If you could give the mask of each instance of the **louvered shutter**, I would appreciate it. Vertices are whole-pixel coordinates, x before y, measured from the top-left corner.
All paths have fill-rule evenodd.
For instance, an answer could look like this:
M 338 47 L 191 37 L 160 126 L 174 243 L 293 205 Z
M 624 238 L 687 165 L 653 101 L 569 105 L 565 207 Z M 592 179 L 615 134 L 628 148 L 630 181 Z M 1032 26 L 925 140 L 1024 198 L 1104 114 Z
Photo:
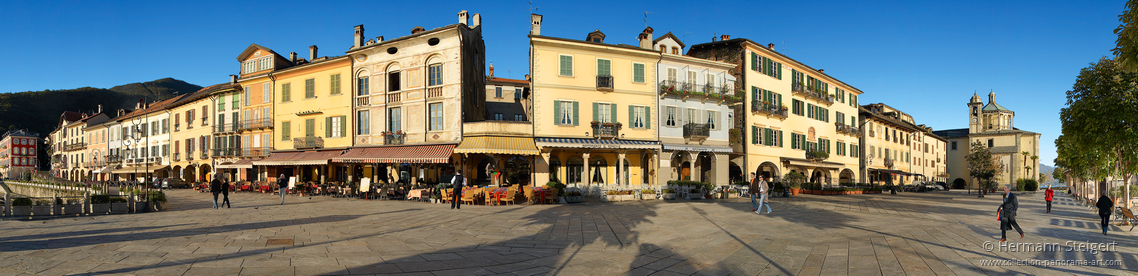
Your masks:
M 635 110 L 634 106 L 629 105 L 628 108 L 628 122 L 630 127 L 632 127 L 634 122 L 635 114 Z
M 346 115 L 341 115 L 340 118 L 340 130 L 339 137 L 346 137 L 347 135 L 347 127 Z
M 650 107 L 646 106 L 645 109 L 644 122 L 646 130 L 647 129 L 651 129 L 651 109 Z
M 598 113 L 599 107 L 599 103 L 595 102 L 593 102 L 592 105 L 592 121 L 599 121 L 599 111 Z
M 579 102 L 575 101 L 573 103 L 573 125 L 578 127 L 579 123 Z
M 332 117 L 331 116 L 326 118 L 325 130 L 326 129 L 325 137 L 332 137 Z
M 758 127 L 756 126 L 752 126 L 751 130 L 752 138 L 752 144 L 758 144 L 758 140 L 759 138 L 757 132 L 758 134 Z
M 555 101 L 553 106 L 554 110 L 554 115 L 555 125 L 560 124 L 561 122 L 562 114 L 560 108 L 560 102 L 556 100 Z
M 611 104 L 609 110 L 610 110 L 611 120 L 610 122 L 615 123 L 619 122 L 617 121 L 618 115 L 617 117 L 618 111 L 617 104 Z

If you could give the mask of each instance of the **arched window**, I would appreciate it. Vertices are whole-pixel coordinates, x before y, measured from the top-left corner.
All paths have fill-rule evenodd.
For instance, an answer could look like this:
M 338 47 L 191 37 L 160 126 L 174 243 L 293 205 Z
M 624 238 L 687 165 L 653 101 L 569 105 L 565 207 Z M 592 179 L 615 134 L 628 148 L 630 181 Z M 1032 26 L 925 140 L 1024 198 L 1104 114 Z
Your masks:
M 432 56 L 434 57 L 429 58 L 426 64 L 428 64 L 427 68 L 428 74 L 428 86 L 434 86 L 443 84 L 443 66 L 442 59 L 437 56 Z
M 357 96 L 362 96 L 370 94 L 369 75 L 368 71 L 364 70 L 357 73 Z
M 400 71 L 401 67 L 397 63 L 393 63 L 389 65 L 386 71 L 387 77 L 387 84 L 388 92 L 400 91 L 402 87 L 401 84 L 401 73 Z

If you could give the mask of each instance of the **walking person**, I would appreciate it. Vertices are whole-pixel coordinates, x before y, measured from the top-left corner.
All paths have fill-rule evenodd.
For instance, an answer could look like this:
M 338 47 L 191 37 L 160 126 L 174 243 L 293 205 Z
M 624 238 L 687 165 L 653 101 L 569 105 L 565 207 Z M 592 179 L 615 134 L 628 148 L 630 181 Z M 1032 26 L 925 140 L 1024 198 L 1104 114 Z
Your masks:
M 1016 195 L 1010 192 L 1010 186 L 1005 184 L 1003 188 L 1005 192 L 1003 202 L 998 209 L 1001 225 L 1001 237 L 1000 241 L 1006 241 L 1006 231 L 1014 228 L 1021 236 L 1021 240 L 1024 236 L 1024 232 L 1015 220 L 1016 212 L 1018 209 L 1018 203 Z
M 1045 191 L 1046 210 L 1047 214 L 1051 212 L 1051 209 L 1054 192 L 1050 185 L 1049 185 Z
M 283 173 L 278 178 L 276 182 L 278 186 L 279 193 L 281 200 L 281 205 L 283 205 L 287 191 L 287 187 L 288 181 Z
M 1099 211 L 1098 214 L 1101 219 L 1101 225 L 1103 234 L 1107 236 L 1107 231 L 1109 227 L 1109 221 L 1114 205 L 1113 201 L 1108 197 L 1107 192 L 1104 191 L 1099 199 L 1097 200 L 1096 205 Z
M 768 201 L 767 200 L 769 192 L 769 185 L 764 176 L 759 176 L 758 186 L 761 197 L 756 208 L 756 213 L 761 215 L 761 207 L 765 206 L 767 210 L 769 215 L 772 211 Z
M 221 181 L 214 172 L 213 179 L 210 183 L 210 191 L 213 196 L 213 209 L 218 209 L 218 197 L 221 192 L 222 188 L 222 183 Z
M 461 175 L 461 170 L 456 170 L 456 173 L 452 179 L 453 190 L 452 193 L 452 204 L 451 209 L 461 209 L 461 204 L 462 188 L 467 186 L 467 182 L 465 178 Z
M 756 200 L 756 196 L 758 198 L 760 189 L 758 187 L 758 180 L 755 176 L 755 173 L 751 172 L 750 175 L 750 182 L 749 189 L 750 197 L 752 204 L 752 212 L 756 212 L 760 206 Z
M 230 202 L 228 196 L 231 185 L 227 178 L 223 176 L 222 178 L 223 186 L 221 192 L 223 196 L 223 202 L 226 207 L 227 208 L 231 208 Z

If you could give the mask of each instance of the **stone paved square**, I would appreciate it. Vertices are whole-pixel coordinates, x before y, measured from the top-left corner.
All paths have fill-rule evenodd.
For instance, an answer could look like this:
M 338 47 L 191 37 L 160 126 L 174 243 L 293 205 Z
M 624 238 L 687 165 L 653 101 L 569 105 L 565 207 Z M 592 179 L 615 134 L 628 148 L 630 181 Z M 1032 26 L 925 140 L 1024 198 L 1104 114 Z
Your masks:
M 1053 213 L 1045 214 L 1042 193 L 1022 193 L 1019 220 L 1027 234 L 1024 240 L 1014 236 L 1009 242 L 1038 243 L 1117 243 L 1113 250 L 1094 253 L 1073 251 L 1013 252 L 996 248 L 987 251 L 985 243 L 998 241 L 999 230 L 993 214 L 1000 196 L 978 198 L 963 191 L 839 196 L 804 195 L 772 199 L 773 214 L 758 215 L 750 211 L 749 199 L 645 201 L 556 205 L 465 206 L 460 210 L 428 203 L 290 196 L 286 205 L 276 205 L 276 196 L 248 193 L 232 194 L 233 208 L 212 210 L 209 195 L 187 190 L 169 190 L 170 210 L 163 212 L 33 220 L 2 220 L 0 224 L 0 275 L 132 274 L 137 275 L 350 275 L 365 274 L 422 275 L 994 275 L 1017 274 L 1048 275 L 1126 275 L 1138 270 L 1138 240 L 1128 227 L 1112 226 L 1109 237 L 1101 235 L 1096 214 L 1064 194 L 1056 196 Z M 1012 260 L 1105 260 L 1118 264 L 1053 266 L 993 264 L 989 261 Z

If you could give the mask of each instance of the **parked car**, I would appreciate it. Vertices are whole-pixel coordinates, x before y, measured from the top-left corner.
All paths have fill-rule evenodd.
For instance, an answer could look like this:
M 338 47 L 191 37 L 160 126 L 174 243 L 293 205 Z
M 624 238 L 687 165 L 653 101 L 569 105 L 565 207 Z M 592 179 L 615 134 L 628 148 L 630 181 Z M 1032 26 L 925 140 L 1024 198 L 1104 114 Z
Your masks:
M 935 182 L 935 184 L 939 186 L 945 191 L 950 191 L 951 187 L 947 183 L 943 182 Z
M 166 178 L 161 181 L 162 188 L 188 188 L 190 187 L 189 183 L 185 182 L 185 181 L 179 178 Z

